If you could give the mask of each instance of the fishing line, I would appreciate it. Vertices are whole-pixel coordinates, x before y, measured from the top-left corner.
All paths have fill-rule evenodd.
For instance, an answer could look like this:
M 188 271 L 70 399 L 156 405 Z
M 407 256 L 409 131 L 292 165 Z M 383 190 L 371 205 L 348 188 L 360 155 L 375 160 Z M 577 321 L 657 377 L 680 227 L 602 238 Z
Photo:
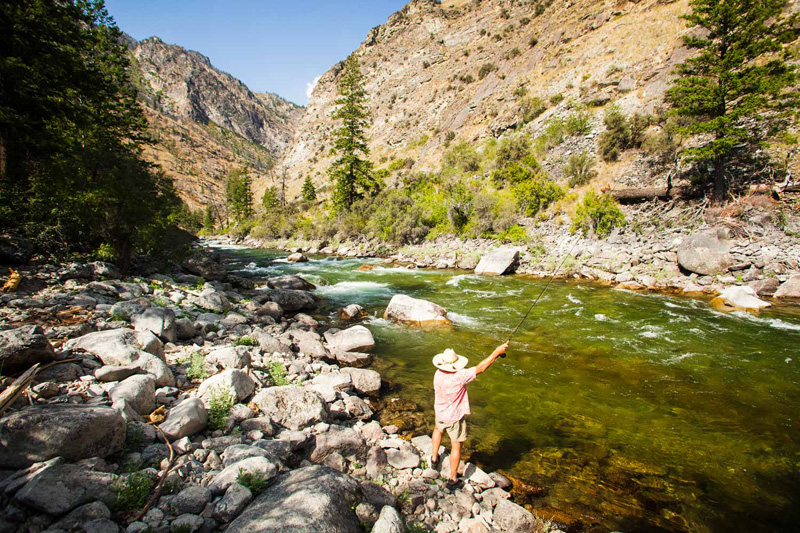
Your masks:
M 557 274 L 563 264 L 569 256 L 579 241 L 580 240 L 576 240 L 556 268 L 542 290 L 519 322 L 509 336 L 506 343 L 510 343 L 510 342 L 521 326 L 525 321 L 533 309 L 537 304 Z M 505 352 L 500 357 L 506 357 Z

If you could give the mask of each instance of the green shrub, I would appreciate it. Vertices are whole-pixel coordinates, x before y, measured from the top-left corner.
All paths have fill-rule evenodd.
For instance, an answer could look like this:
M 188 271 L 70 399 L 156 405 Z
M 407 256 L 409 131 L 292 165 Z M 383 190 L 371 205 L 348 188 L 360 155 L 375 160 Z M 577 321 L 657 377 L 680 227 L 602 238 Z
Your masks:
M 208 377 L 205 362 L 205 355 L 201 352 L 195 352 L 191 354 L 189 369 L 187 369 L 187 377 L 192 380 L 202 381 Z
M 237 483 L 244 486 L 250 490 L 254 497 L 259 494 L 270 485 L 270 481 L 266 478 L 264 473 L 257 471 L 251 472 L 247 472 L 240 468 L 237 478 Z
M 475 81 L 474 77 L 470 74 L 465 74 L 467 75 L 462 75 L 457 78 L 459 80 L 463 83 L 468 84 L 472 83 Z
M 102 243 L 97 249 L 94 254 L 95 258 L 100 261 L 113 262 L 117 260 L 117 255 L 115 251 L 113 246 L 107 243 Z
M 443 162 L 446 167 L 455 168 L 463 172 L 477 172 L 480 168 L 480 157 L 472 146 L 464 141 L 454 146 L 444 153 Z
M 495 166 L 499 169 L 520 161 L 531 154 L 531 144 L 529 138 L 524 135 L 514 135 L 516 136 L 507 137 L 502 140 L 497 150 L 495 158 Z
M 565 98 L 563 94 L 559 93 L 552 96 L 551 95 L 550 101 L 551 105 L 557 105 L 561 103 Z
M 531 37 L 529 41 L 529 47 L 533 48 L 534 47 L 538 44 L 539 41 L 537 37 Z
M 210 389 L 210 397 L 208 401 L 208 424 L 213 430 L 222 429 L 226 426 L 230 412 L 236 400 L 235 394 L 229 387 L 222 385 L 218 385 Z
M 553 118 L 548 123 L 543 133 L 538 136 L 535 142 L 536 151 L 540 153 L 545 153 L 550 149 L 559 145 L 565 140 L 565 123 L 563 119 L 559 118 Z
M 282 363 L 278 362 L 271 362 L 267 369 L 271 381 L 275 386 L 279 386 L 288 385 L 289 383 L 286 377 L 286 371 Z
M 530 122 L 538 117 L 547 110 L 547 104 L 540 97 L 530 97 L 522 99 L 520 103 L 523 120 L 524 123 Z
M 505 243 L 509 243 L 519 245 L 530 243 L 530 237 L 524 227 L 517 224 L 515 224 L 497 235 L 497 239 Z
M 591 132 L 590 120 L 591 116 L 585 109 L 578 109 L 568 116 L 565 123 L 565 131 L 568 136 L 578 136 L 585 135 Z
M 564 196 L 564 192 L 562 188 L 554 182 L 541 174 L 536 174 L 530 179 L 516 184 L 512 186 L 512 191 L 515 198 L 518 209 L 526 216 L 533 216 Z
M 247 336 L 243 336 L 234 340 L 233 343 L 236 346 L 248 346 L 250 347 L 259 346 L 259 342 L 255 339 L 251 337 Z
M 610 234 L 613 228 L 625 225 L 625 217 L 618 204 L 614 198 L 607 194 L 599 195 L 595 191 L 590 191 L 578 206 L 571 227 L 571 232 L 581 231 L 585 237 L 592 229 L 598 237 L 604 237 Z
M 147 500 L 155 486 L 155 480 L 150 476 L 142 472 L 135 472 L 126 477 L 123 481 L 117 481 L 112 486 L 112 490 L 116 497 L 109 507 L 112 511 L 121 513 L 136 510 L 141 508 L 146 504 Z
M 589 156 L 587 152 L 584 151 L 578 154 L 572 154 L 563 168 L 563 175 L 567 178 L 570 187 L 585 185 L 595 177 L 597 173 L 594 169 L 596 163 L 595 159 Z
M 599 146 L 601 157 L 606 161 L 616 161 L 623 151 L 634 148 L 639 148 L 644 140 L 644 132 L 649 124 L 648 118 L 639 114 L 627 118 L 617 105 L 613 105 L 605 112 L 604 121 L 607 130 L 601 134 L 599 140 Z
M 510 59 L 518 57 L 521 53 L 520 49 L 518 47 L 514 47 L 505 55 L 506 59 Z
M 491 73 L 499 69 L 497 67 L 494 63 L 490 62 L 482 64 L 479 70 L 478 75 L 480 79 L 483 79 Z

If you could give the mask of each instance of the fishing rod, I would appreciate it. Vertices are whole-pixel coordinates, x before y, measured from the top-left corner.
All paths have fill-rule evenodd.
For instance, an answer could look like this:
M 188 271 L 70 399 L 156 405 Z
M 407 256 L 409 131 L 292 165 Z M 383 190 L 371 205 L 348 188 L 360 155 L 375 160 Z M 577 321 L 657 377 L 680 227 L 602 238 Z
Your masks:
M 548 288 L 551 283 L 566 260 L 571 254 L 573 250 L 579 241 L 580 240 L 576 240 L 558 265 L 537 297 L 519 322 L 508 337 L 506 343 L 510 343 L 513 337 L 532 311 Z M 501 354 L 502 358 L 507 357 L 505 353 Z

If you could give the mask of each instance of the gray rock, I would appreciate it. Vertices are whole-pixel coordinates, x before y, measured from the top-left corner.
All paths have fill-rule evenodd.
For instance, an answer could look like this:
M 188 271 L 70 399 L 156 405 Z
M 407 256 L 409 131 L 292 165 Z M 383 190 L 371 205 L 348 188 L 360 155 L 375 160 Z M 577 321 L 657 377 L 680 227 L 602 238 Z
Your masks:
M 366 312 L 364 308 L 360 305 L 356 304 L 350 304 L 340 309 L 339 314 L 340 318 L 344 320 L 352 320 L 357 318 L 361 318 L 366 316 Z
M 782 284 L 780 286 L 775 293 L 774 298 L 780 298 L 800 299 L 800 275 L 794 275 Z
M 103 382 L 108 382 L 121 381 L 129 377 L 137 374 L 141 372 L 140 368 L 132 365 L 128 366 L 116 366 L 106 365 L 96 370 L 94 374 L 97 380 Z
M 284 289 L 293 290 L 310 291 L 316 289 L 316 286 L 306 280 L 300 276 L 294 275 L 285 275 L 283 276 L 273 277 L 267 280 L 268 287 L 272 289 Z
M 179 516 L 171 522 L 171 531 L 175 533 L 179 532 L 184 533 L 188 529 L 189 532 L 193 533 L 200 530 L 204 524 L 204 519 L 196 514 L 187 513 Z
M 176 333 L 178 340 L 186 340 L 194 338 L 198 333 L 197 329 L 194 324 L 190 319 L 186 318 L 180 318 L 175 321 L 175 325 Z
M 223 265 L 215 261 L 210 257 L 192 257 L 185 261 L 181 266 L 189 273 L 203 278 L 207 280 L 223 281 L 227 278 L 227 273 Z
M 132 316 L 132 323 L 137 331 L 149 331 L 165 342 L 176 342 L 177 338 L 176 318 L 175 314 L 170 308 L 154 307 L 146 309 L 140 313 Z
M 724 289 L 716 299 L 712 300 L 712 304 L 721 305 L 727 309 L 746 309 L 758 310 L 772 305 L 762 300 L 757 297 L 754 289 L 748 286 L 729 286 Z
M 489 473 L 489 475 L 499 488 L 504 489 L 509 489 L 514 485 L 511 481 L 503 475 L 496 472 Z
M 446 318 L 446 309 L 434 303 L 425 300 L 412 298 L 406 295 L 398 294 L 393 296 L 384 314 L 385 319 L 401 322 L 412 323 L 422 325 L 446 325 L 452 322 Z
M 360 368 L 365 367 L 371 364 L 373 360 L 373 356 L 371 354 L 359 352 L 352 352 L 332 351 L 331 355 L 340 367 L 351 367 Z
M 232 484 L 237 482 L 237 479 L 240 473 L 260 473 L 267 482 L 276 476 L 278 472 L 278 466 L 273 461 L 266 457 L 250 457 L 225 467 L 220 473 L 215 476 L 212 482 L 208 485 L 208 489 L 214 494 L 220 494 L 226 491 Z
M 251 336 L 258 341 L 260 350 L 265 353 L 291 353 L 292 351 L 290 346 L 273 337 L 265 331 L 259 330 L 253 332 Z
M 365 326 L 357 325 L 344 330 L 332 333 L 330 331 L 325 333 L 325 339 L 331 350 L 346 352 L 352 351 L 361 352 L 374 348 L 375 342 L 371 333 Z
M 379 373 L 373 370 L 354 368 L 343 368 L 340 372 L 350 375 L 354 389 L 362 394 L 370 396 L 378 396 L 381 386 L 381 377 Z
M 257 315 L 262 316 L 268 316 L 276 320 L 280 320 L 283 315 L 283 310 L 280 305 L 275 302 L 270 301 L 264 303 L 256 312 Z
M 195 485 L 191 485 L 181 491 L 170 500 L 170 505 L 177 515 L 187 513 L 196 514 L 200 514 L 208 503 L 211 501 L 212 497 L 211 491 L 205 487 Z
M 114 403 L 124 399 L 138 414 L 149 414 L 155 410 L 155 380 L 153 376 L 149 375 L 135 375 L 127 378 L 113 387 L 107 392 Z
M 276 423 L 293 430 L 298 430 L 327 420 L 328 414 L 325 402 L 317 393 L 294 385 L 271 387 L 263 390 L 254 397 L 253 402 L 258 405 L 262 412 L 269 417 Z
M 272 436 L 274 433 L 274 429 L 272 424 L 272 420 L 268 417 L 256 417 L 241 421 L 240 425 L 241 431 L 245 432 L 254 431 L 254 430 L 262 432 L 264 436 Z
M 311 294 L 305 291 L 277 289 L 270 291 L 269 295 L 271 300 L 279 305 L 286 312 L 294 312 L 304 310 L 312 310 L 317 308 L 318 303 L 316 298 Z
M 701 235 L 695 235 L 685 239 L 677 248 L 677 259 L 680 266 L 687 271 L 703 275 L 713 275 L 727 271 L 733 263 L 733 259 L 730 253 L 730 248 L 727 243 L 715 236 Z
M 387 455 L 384 449 L 378 446 L 371 446 L 367 455 L 367 461 L 366 466 L 367 476 L 371 479 L 377 479 L 383 472 L 388 465 L 388 460 Z
M 372 482 L 365 481 L 361 483 L 361 489 L 367 502 L 380 509 L 387 505 L 393 507 L 397 507 L 400 503 L 397 497 L 388 490 L 385 487 Z
M 755 280 L 747 284 L 752 288 L 759 297 L 766 297 L 773 296 L 778 289 L 780 283 L 778 279 L 770 277 L 771 278 L 765 278 L 761 280 Z
M 245 511 L 226 529 L 227 533 L 249 533 L 255 531 L 262 533 L 282 533 L 289 530 L 295 533 L 359 533 L 363 531 L 355 514 L 350 508 L 351 503 L 356 503 L 362 496 L 358 483 L 348 476 L 322 466 L 310 466 L 295 470 L 281 476 L 249 505 Z
M 36 510 L 57 516 L 68 512 L 80 505 L 96 500 L 109 503 L 113 499 L 112 485 L 116 476 L 112 474 L 93 471 L 77 465 L 69 464 L 63 464 L 45 470 L 22 488 L 15 496 L 17 501 Z
M 252 395 L 255 389 L 255 383 L 251 377 L 245 372 L 237 369 L 230 369 L 224 371 L 209 378 L 202 382 L 197 391 L 197 395 L 208 405 L 214 388 L 222 387 L 231 390 L 235 395 L 237 401 L 242 401 Z
M 244 346 L 228 346 L 214 350 L 206 356 L 206 363 L 224 369 L 242 369 L 248 367 L 251 362 L 251 357 L 249 349 Z
M 482 492 L 482 500 L 488 504 L 489 506 L 494 507 L 499 501 L 510 498 L 510 494 L 505 490 L 501 488 L 497 487 L 486 490 Z
M 193 299 L 194 304 L 203 309 L 216 313 L 225 313 L 230 307 L 230 303 L 227 297 L 224 293 L 216 291 L 212 289 L 206 289 Z
M 352 390 L 352 379 L 348 374 L 333 372 L 326 373 L 323 373 L 316 376 L 309 382 L 312 384 L 330 386 L 333 390 L 345 392 Z
M 186 436 L 192 436 L 206 428 L 208 417 L 207 412 L 201 399 L 197 398 L 187 398 L 169 410 L 166 420 L 159 426 L 170 441 L 176 440 Z
M 151 307 L 152 303 L 146 298 L 136 298 L 138 299 L 124 301 L 115 303 L 111 308 L 109 312 L 114 319 L 129 320 L 133 316 L 144 311 L 147 308 Z
M 328 352 L 321 342 L 319 335 L 315 332 L 308 331 L 297 329 L 289 330 L 289 333 L 300 352 L 315 358 L 325 358 L 329 356 Z
M 254 442 L 254 445 L 266 451 L 275 462 L 285 462 L 292 459 L 293 443 L 285 440 L 262 440 L 264 439 Z
M 382 508 L 379 517 L 372 530 L 372 533 L 405 533 L 405 525 L 402 518 L 395 508 L 387 505 Z
M 316 440 L 316 445 L 311 455 L 311 460 L 315 462 L 321 462 L 329 455 L 334 452 L 338 452 L 345 457 L 351 456 L 362 457 L 366 451 L 366 443 L 362 435 L 353 429 L 340 426 L 332 425 L 329 431 L 317 435 Z
M 387 459 L 389 464 L 396 469 L 400 469 L 417 468 L 420 464 L 420 457 L 416 450 L 410 445 L 403 443 L 407 445 L 402 446 L 398 449 L 391 448 L 386 450 Z
M 25 370 L 37 363 L 45 364 L 54 361 L 54 349 L 45 335 L 44 330 L 38 325 L 24 326 L 0 332 L 0 366 L 4 375 L 8 375 Z
M 109 519 L 111 514 L 107 506 L 103 503 L 99 501 L 95 501 L 78 507 L 74 509 L 63 518 L 50 527 L 54 529 L 59 529 L 67 531 L 78 528 L 83 525 L 94 520 L 103 519 Z
M 243 444 L 237 444 L 226 447 L 222 456 L 224 466 L 231 466 L 230 465 L 251 457 L 263 457 L 272 458 L 271 454 L 267 451 L 260 447 Z
M 214 507 L 213 516 L 222 523 L 226 523 L 230 521 L 241 513 L 253 499 L 252 492 L 246 487 L 237 483 L 233 483 L 227 490 L 225 494 Z
M 106 518 L 99 519 L 93 520 L 83 525 L 82 531 L 85 533 L 119 533 L 120 529 L 116 523 L 110 519 Z
M 301 253 L 300 252 L 296 252 L 291 254 L 287 257 L 287 261 L 292 262 L 307 262 L 309 261 L 307 257 Z
M 490 275 L 500 275 L 512 273 L 516 270 L 519 262 L 519 251 L 514 248 L 499 248 L 488 253 L 481 257 L 480 261 L 475 269 L 475 274 Z
M 372 418 L 373 412 L 369 405 L 362 399 L 356 396 L 349 396 L 344 399 L 345 409 L 350 416 L 359 420 L 368 420 Z
M 65 406 L 34 406 L 6 414 L 0 421 L 0 466 L 7 468 L 23 468 L 35 463 L 61 456 L 70 461 L 76 461 L 91 457 L 105 457 L 119 451 L 124 444 L 126 429 L 125 422 L 116 410 L 108 407 Z
M 512 533 L 528 533 L 534 530 L 536 523 L 535 517 L 528 511 L 522 507 L 506 499 L 502 499 L 496 503 L 494 511 L 493 518 L 496 524 L 502 528 L 502 530 Z

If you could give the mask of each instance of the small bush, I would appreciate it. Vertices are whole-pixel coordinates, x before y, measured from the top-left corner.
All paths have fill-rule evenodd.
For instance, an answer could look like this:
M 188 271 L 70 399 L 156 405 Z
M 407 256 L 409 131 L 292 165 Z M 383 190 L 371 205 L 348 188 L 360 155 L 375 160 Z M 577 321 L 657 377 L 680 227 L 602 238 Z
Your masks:
M 563 168 L 564 176 L 568 178 L 568 182 L 570 187 L 585 185 L 595 177 L 597 173 L 594 169 L 596 163 L 595 159 L 590 156 L 584 151 L 579 154 L 572 154 Z
M 547 110 L 547 105 L 540 97 L 531 97 L 522 99 L 521 104 L 520 102 L 523 120 L 525 123 L 530 122 L 538 117 Z
M 535 145 L 537 152 L 546 152 L 550 149 L 561 144 L 565 138 L 565 124 L 563 119 L 557 118 L 553 118 L 548 124 L 544 131 L 536 140 Z
M 555 106 L 556 105 L 560 104 L 565 98 L 563 94 L 559 93 L 552 96 L 551 96 L 550 100 L 550 104 Z
M 208 376 L 205 363 L 205 355 L 201 352 L 195 352 L 191 354 L 189 369 L 187 369 L 187 377 L 192 380 L 196 380 L 201 381 L 207 378 Z
M 570 136 L 578 136 L 585 135 L 591 132 L 590 120 L 591 116 L 585 109 L 578 109 L 568 116 L 565 123 L 565 132 Z
M 115 494 L 115 499 L 109 507 L 112 511 L 121 513 L 131 511 L 142 508 L 146 504 L 147 500 L 155 486 L 155 480 L 150 476 L 140 472 L 131 473 L 124 481 L 118 481 L 112 486 L 112 490 Z
M 509 243 L 519 245 L 526 244 L 530 241 L 530 237 L 524 227 L 516 224 L 497 235 L 497 239 L 505 243 Z
M 502 140 L 497 150 L 495 158 L 495 164 L 497 168 L 503 168 L 512 164 L 520 161 L 531 154 L 531 147 L 529 138 L 524 135 L 514 135 L 516 136 L 507 137 Z
M 480 168 L 480 157 L 472 146 L 465 142 L 461 142 L 446 152 L 445 152 L 443 160 L 445 167 L 455 168 L 466 173 L 477 172 Z
M 484 63 L 480 68 L 478 73 L 479 79 L 483 79 L 491 73 L 497 70 L 497 66 L 493 63 L 489 62 L 490 63 Z
M 282 363 L 278 362 L 271 362 L 267 369 L 271 382 L 276 386 L 280 386 L 287 385 L 290 383 L 286 377 L 286 371 Z
M 599 144 L 600 154 L 604 161 L 616 161 L 623 151 L 634 148 L 639 148 L 644 140 L 644 132 L 649 124 L 648 118 L 637 113 L 628 119 L 618 106 L 614 105 L 607 110 L 604 117 L 605 132 L 600 135 Z
M 531 179 L 516 184 L 512 186 L 512 191 L 519 209 L 526 216 L 533 216 L 564 196 L 564 191 L 558 184 L 547 178 L 542 174 L 536 174 Z
M 240 468 L 237 478 L 237 483 L 244 486 L 250 490 L 254 497 L 259 494 L 270 485 L 270 481 L 265 477 L 264 473 L 257 471 L 251 472 L 247 472 Z
M 506 59 L 510 59 L 518 57 L 521 53 L 520 49 L 517 47 L 513 47 L 506 55 Z
M 259 346 L 259 342 L 255 339 L 251 337 L 247 336 L 243 336 L 234 340 L 233 343 L 236 346 L 248 346 L 250 347 Z
M 223 429 L 226 425 L 231 410 L 236 400 L 235 395 L 229 387 L 219 385 L 211 388 L 208 404 L 208 424 L 213 429 Z
M 457 78 L 458 79 L 463 83 L 468 84 L 472 83 L 475 81 L 474 77 L 470 74 L 465 74 L 467 75 L 462 75 Z
M 607 194 L 599 195 L 595 191 L 590 191 L 578 206 L 571 227 L 571 232 L 581 231 L 585 237 L 592 229 L 598 237 L 604 237 L 610 234 L 615 227 L 622 227 L 625 223 L 625 217 L 618 204 L 614 198 Z
M 531 37 L 529 41 L 529 47 L 533 48 L 534 47 L 538 44 L 539 41 L 537 37 Z

